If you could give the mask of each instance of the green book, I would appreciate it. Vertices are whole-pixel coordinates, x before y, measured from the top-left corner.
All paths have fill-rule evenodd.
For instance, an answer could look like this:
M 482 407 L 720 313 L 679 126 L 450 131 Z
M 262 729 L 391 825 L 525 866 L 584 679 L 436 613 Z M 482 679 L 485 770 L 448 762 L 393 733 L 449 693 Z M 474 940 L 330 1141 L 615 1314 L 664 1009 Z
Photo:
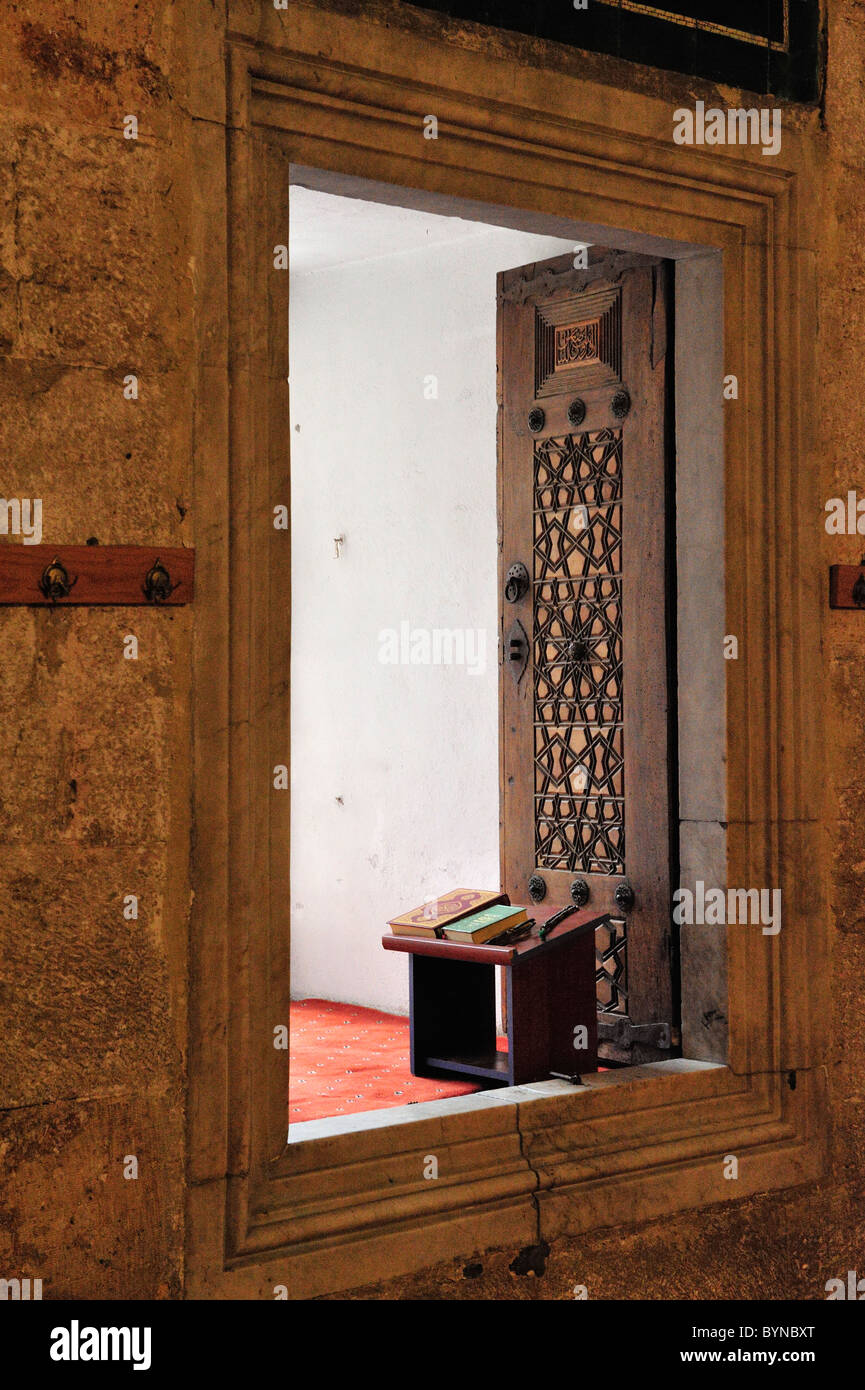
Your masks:
M 482 943 L 497 935 L 509 927 L 521 924 L 527 920 L 527 909 L 505 905 L 496 905 L 479 910 L 460 920 L 445 927 L 444 934 L 446 939 L 456 942 Z

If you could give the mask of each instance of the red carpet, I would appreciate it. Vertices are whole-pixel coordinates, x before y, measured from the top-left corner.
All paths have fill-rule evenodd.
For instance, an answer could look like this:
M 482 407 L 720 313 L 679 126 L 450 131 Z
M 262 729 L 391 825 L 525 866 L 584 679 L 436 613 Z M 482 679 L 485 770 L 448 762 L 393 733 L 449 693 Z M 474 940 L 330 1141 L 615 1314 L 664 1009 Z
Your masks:
M 409 1069 L 409 1019 L 364 1007 L 307 998 L 290 1004 L 290 1062 L 289 1123 L 293 1123 L 472 1093 L 481 1087 L 469 1082 L 420 1079 L 412 1076 Z M 498 1049 L 507 1051 L 506 1038 L 498 1038 Z

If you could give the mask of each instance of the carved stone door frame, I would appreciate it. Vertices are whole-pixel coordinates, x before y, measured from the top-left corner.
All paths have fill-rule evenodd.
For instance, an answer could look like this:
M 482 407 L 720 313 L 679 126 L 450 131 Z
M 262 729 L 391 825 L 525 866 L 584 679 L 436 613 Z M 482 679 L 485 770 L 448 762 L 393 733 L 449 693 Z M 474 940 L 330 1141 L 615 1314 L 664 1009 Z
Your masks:
M 818 139 L 816 125 L 785 129 L 783 153 L 772 161 L 749 149 L 708 150 L 673 145 L 670 104 L 557 72 L 549 82 L 486 53 L 334 13 L 323 33 L 320 13 L 299 4 L 284 12 L 231 0 L 227 102 L 202 64 L 193 163 L 200 192 L 195 257 L 198 367 L 195 460 L 199 578 L 195 641 L 195 896 L 190 952 L 187 1292 L 194 1297 L 273 1297 L 277 1284 L 304 1298 L 388 1277 L 475 1249 L 531 1241 L 621 1220 L 623 1210 L 648 1218 L 808 1180 L 820 1170 L 825 1121 L 821 1082 L 828 992 L 824 860 L 813 799 L 821 762 L 822 714 L 808 653 L 819 649 L 821 606 L 805 520 L 817 462 L 801 407 L 815 351 L 815 209 L 808 195 Z M 716 248 L 723 260 L 724 367 L 743 384 L 740 402 L 725 414 L 726 601 L 729 631 L 739 634 L 741 660 L 729 664 L 727 695 L 727 871 L 730 884 L 782 887 L 785 925 L 777 938 L 741 927 L 728 933 L 729 1051 L 727 1066 L 683 1060 L 608 1075 L 579 1090 L 560 1083 L 478 1097 L 350 1133 L 287 1146 L 286 1052 L 274 1048 L 274 1030 L 289 1021 L 288 794 L 275 789 L 273 767 L 288 763 L 289 536 L 273 528 L 273 506 L 288 501 L 287 275 L 275 267 L 274 247 L 288 244 L 288 162 L 568 220 L 591 239 L 679 257 L 684 280 L 692 257 Z M 423 1182 L 423 1157 L 433 1150 L 446 1181 Z M 724 1183 L 720 1155 L 739 1155 L 739 1183 Z M 437 113 L 439 139 L 422 139 L 423 117 Z

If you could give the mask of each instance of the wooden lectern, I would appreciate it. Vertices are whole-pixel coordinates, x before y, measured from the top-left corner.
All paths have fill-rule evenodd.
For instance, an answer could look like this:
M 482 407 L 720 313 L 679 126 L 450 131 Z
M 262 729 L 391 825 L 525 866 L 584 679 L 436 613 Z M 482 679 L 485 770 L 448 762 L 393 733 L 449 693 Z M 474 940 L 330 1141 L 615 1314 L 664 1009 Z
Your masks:
M 547 1079 L 555 1072 L 566 1075 L 597 1071 L 597 1016 L 595 970 L 595 931 L 610 915 L 580 909 L 552 930 L 543 942 L 535 934 L 513 945 L 467 944 L 429 938 L 384 934 L 383 948 L 409 954 L 411 1071 L 414 1076 L 433 1077 L 456 1074 L 492 1085 L 510 1086 Z M 506 970 L 508 1052 L 496 1050 L 495 966 Z M 527 909 L 537 924 L 534 931 L 558 911 L 558 906 Z

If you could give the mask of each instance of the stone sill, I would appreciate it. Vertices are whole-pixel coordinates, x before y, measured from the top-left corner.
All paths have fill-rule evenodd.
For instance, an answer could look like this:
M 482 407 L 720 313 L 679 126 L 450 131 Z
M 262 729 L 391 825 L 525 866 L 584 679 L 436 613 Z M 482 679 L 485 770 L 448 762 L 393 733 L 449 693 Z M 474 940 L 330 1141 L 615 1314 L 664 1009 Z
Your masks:
M 580 1087 L 555 1079 L 514 1087 L 506 1087 L 438 1100 L 301 1122 L 290 1126 L 286 1142 L 291 1146 L 372 1130 L 383 1130 L 440 1117 L 529 1103 L 537 1100 L 621 1087 L 655 1077 L 703 1071 L 724 1071 L 724 1064 L 679 1058 L 655 1063 L 591 1074 Z

